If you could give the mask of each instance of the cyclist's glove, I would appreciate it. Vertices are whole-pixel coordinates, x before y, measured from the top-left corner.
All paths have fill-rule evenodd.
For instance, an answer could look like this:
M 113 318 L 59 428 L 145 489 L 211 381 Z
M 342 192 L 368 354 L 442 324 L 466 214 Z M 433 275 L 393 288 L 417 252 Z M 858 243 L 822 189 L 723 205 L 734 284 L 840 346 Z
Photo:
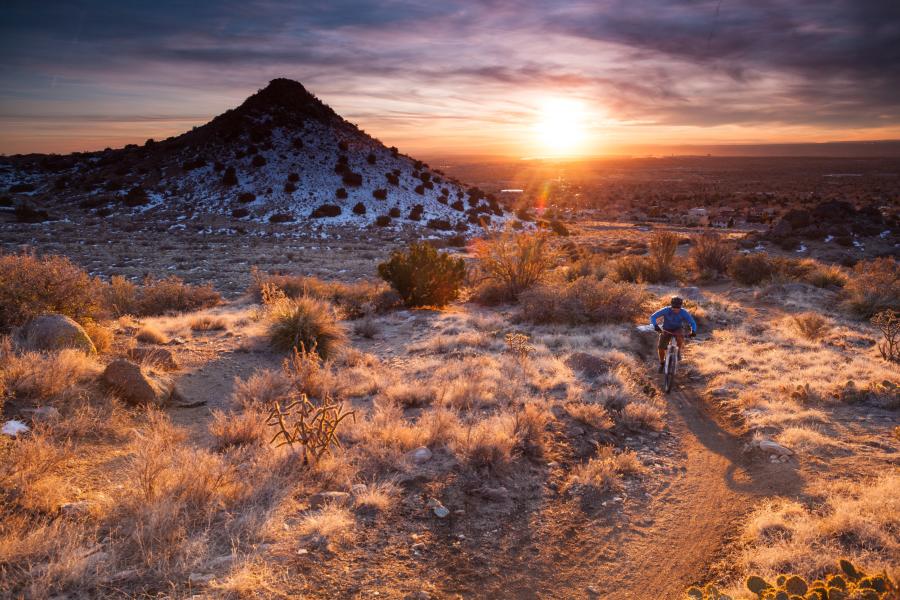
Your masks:
M 696 333 L 697 332 L 693 331 L 691 332 L 689 337 L 696 337 Z
M 662 330 L 659 325 L 655 324 L 654 323 L 654 328 L 656 332 L 662 332 Z

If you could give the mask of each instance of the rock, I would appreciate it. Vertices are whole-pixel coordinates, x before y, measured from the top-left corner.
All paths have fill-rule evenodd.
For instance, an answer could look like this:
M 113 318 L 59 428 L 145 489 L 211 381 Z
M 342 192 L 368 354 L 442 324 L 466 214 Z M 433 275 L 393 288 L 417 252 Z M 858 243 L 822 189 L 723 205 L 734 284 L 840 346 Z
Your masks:
M 96 354 L 96 348 L 85 330 L 76 322 L 67 316 L 59 314 L 46 314 L 34 318 L 22 327 L 18 333 L 17 339 L 20 345 L 29 350 L 38 351 L 57 351 L 69 348 L 83 351 L 89 354 Z
M 350 494 L 346 492 L 334 491 L 327 491 L 317 493 L 311 496 L 309 500 L 311 508 L 315 509 L 320 508 L 327 504 L 340 504 L 342 505 L 348 502 L 350 498 Z
M 190 573 L 188 580 L 189 584 L 193 586 L 203 586 L 207 585 L 215 578 L 215 574 Z
M 430 460 L 433 455 L 430 449 L 424 446 L 412 450 L 408 454 L 411 461 L 416 464 L 421 464 L 426 462 Z
M 432 509 L 434 513 L 437 517 L 442 519 L 447 517 L 450 513 L 449 509 L 448 509 L 437 499 L 432 498 L 428 500 L 427 506 Z
M 771 440 L 762 439 L 755 444 L 761 451 L 776 456 L 789 456 L 793 455 L 793 451 Z
M 16 420 L 10 420 L 5 423 L 0 431 L 1 433 L 12 437 L 16 437 L 21 434 L 26 433 L 31 430 L 26 424 Z
M 59 410 L 55 407 L 51 406 L 46 406 L 35 409 L 31 414 L 33 422 L 47 422 L 52 421 L 58 418 L 60 414 Z
M 63 504 L 59 508 L 60 513 L 64 516 L 71 518 L 78 518 L 90 515 L 91 503 L 87 501 L 77 501 Z
M 492 502 L 502 502 L 509 499 L 509 490 L 505 487 L 501 486 L 496 488 L 484 487 L 477 490 L 478 495 Z
M 163 405 L 173 398 L 174 388 L 173 382 L 154 377 L 147 373 L 138 365 L 125 359 L 116 359 L 109 364 L 102 375 L 103 381 L 126 401 L 136 405 Z
M 139 363 L 148 363 L 168 371 L 177 370 L 179 365 L 172 351 L 165 348 L 136 347 L 131 349 L 128 353 L 128 357 L 133 361 Z
M 599 597 L 601 595 L 599 590 L 596 586 L 592 585 L 588 585 L 586 588 L 586 592 L 590 595 Z
M 583 352 L 574 352 L 564 361 L 567 366 L 572 369 L 591 379 L 595 378 L 609 371 L 612 365 L 610 361 L 599 357 L 595 355 Z

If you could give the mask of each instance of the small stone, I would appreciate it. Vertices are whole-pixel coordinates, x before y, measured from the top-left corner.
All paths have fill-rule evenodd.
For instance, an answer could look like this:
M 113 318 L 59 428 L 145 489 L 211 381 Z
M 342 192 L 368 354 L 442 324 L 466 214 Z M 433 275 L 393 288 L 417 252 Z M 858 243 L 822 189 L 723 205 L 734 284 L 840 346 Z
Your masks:
M 409 454 L 409 456 L 412 462 L 416 464 L 421 464 L 426 462 L 430 460 L 433 455 L 430 449 L 424 446 L 412 450 Z
M 592 596 L 600 596 L 600 592 L 598 588 L 597 588 L 593 585 L 588 585 L 586 588 L 587 593 Z
M 349 501 L 350 494 L 346 492 L 334 491 L 325 491 L 312 495 L 309 500 L 311 508 L 315 509 L 320 508 L 327 504 L 344 504 Z
M 188 580 L 190 585 L 195 586 L 204 586 L 210 583 L 215 577 L 213 574 L 190 573 Z
M 414 543 L 411 547 L 412 550 L 418 552 L 424 551 L 425 547 L 426 549 L 426 544 L 422 542 Z
M 437 517 L 442 519 L 447 517 L 450 513 L 449 509 L 448 509 L 438 500 L 433 498 L 428 501 L 427 506 L 432 509 L 434 513 Z
M 309 551 L 308 550 L 304 548 L 301 548 L 297 550 L 297 554 L 302 556 L 303 555 L 308 555 Z

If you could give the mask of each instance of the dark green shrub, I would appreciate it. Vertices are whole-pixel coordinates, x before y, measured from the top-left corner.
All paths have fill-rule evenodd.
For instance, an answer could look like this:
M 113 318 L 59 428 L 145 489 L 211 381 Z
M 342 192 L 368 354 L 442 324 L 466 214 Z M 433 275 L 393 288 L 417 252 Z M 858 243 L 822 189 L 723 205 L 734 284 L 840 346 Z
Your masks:
M 392 253 L 389 260 L 378 265 L 378 274 L 398 292 L 407 306 L 443 306 L 457 298 L 466 273 L 465 264 L 463 260 L 438 251 L 430 245 L 422 243 L 414 243 L 405 251 L 399 250 Z

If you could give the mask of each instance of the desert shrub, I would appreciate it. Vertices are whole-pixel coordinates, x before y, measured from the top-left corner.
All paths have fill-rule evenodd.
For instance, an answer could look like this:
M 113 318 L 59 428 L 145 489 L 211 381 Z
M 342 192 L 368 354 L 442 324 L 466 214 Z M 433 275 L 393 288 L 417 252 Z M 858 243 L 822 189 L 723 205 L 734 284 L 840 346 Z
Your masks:
M 144 324 L 137 332 L 135 336 L 138 341 L 151 344 L 164 344 L 168 343 L 168 338 L 159 329 L 152 325 Z
M 380 215 L 376 218 L 375 223 L 376 225 L 382 227 L 388 226 L 392 220 L 390 216 L 384 215 Z
M 91 319 L 85 319 L 81 324 L 98 352 L 102 353 L 107 351 L 111 348 L 114 336 L 111 328 Z
M 254 193 L 250 192 L 242 192 L 237 197 L 238 202 L 243 203 L 250 203 L 255 201 L 256 197 Z
M 561 222 L 557 220 L 551 220 L 549 223 L 549 227 L 553 232 L 559 236 L 566 237 L 570 235 L 568 228 Z
M 431 219 L 427 221 L 427 227 L 432 229 L 444 231 L 448 231 L 452 229 L 452 225 L 449 221 L 441 219 Z
M 295 183 L 299 181 L 300 178 L 298 173 L 293 173 L 293 172 L 288 174 L 288 181 L 293 182 Z
M 744 285 L 756 285 L 766 280 L 770 279 L 775 272 L 775 266 L 768 256 L 762 253 L 754 253 L 750 254 L 737 254 L 730 261 L 728 265 L 728 274 L 735 280 Z
M 225 170 L 223 177 L 223 185 L 229 186 L 233 186 L 238 184 L 235 167 L 231 166 L 227 166 Z
M 227 329 L 227 323 L 224 318 L 208 315 L 203 315 L 191 319 L 189 326 L 192 331 L 218 331 Z
M 817 266 L 804 276 L 803 280 L 811 285 L 821 288 L 832 287 L 844 287 L 848 281 L 848 276 L 840 266 L 836 265 L 827 265 L 817 264 Z
M 387 196 L 387 190 L 383 188 L 379 188 L 372 191 L 372 195 L 375 199 L 382 200 L 386 200 Z
M 412 243 L 407 250 L 397 250 L 392 253 L 389 260 L 378 265 L 378 274 L 398 292 L 407 306 L 443 306 L 457 298 L 466 273 L 464 260 L 437 251 L 433 246 L 423 243 Z
M 345 199 L 348 197 L 348 193 L 346 189 L 342 187 L 341 187 L 336 190 L 336 198 L 339 199 Z
M 330 204 L 323 204 L 313 210 L 310 215 L 310 218 L 330 218 L 339 216 L 342 212 L 341 206 Z
M 285 193 L 293 193 L 297 188 L 296 184 L 290 181 L 286 182 L 285 183 L 283 189 Z
M 871 322 L 882 332 L 882 340 L 878 345 L 879 351 L 884 360 L 891 362 L 900 362 L 900 316 L 896 311 L 890 310 L 884 310 L 879 312 L 872 317 Z
M 394 218 L 399 218 L 401 215 L 400 209 L 397 207 L 392 207 L 388 212 L 389 217 Z
M 607 430 L 612 428 L 614 424 L 606 408 L 600 404 L 594 404 L 577 402 L 566 405 L 566 411 L 572 418 L 582 423 L 599 430 Z
M 651 275 L 651 266 L 649 261 L 646 257 L 636 256 L 625 256 L 609 262 L 607 266 L 609 275 L 613 280 L 621 282 L 639 283 L 648 281 Z
M 362 175 L 348 170 L 349 171 L 345 171 L 342 177 L 342 182 L 346 185 L 354 187 L 358 187 L 362 185 L 363 181 L 362 179 Z
M 390 290 L 383 282 L 365 281 L 350 283 L 322 280 L 315 277 L 288 275 L 280 275 L 266 274 L 254 268 L 251 273 L 252 281 L 249 291 L 255 300 L 260 303 L 263 299 L 263 290 L 265 286 L 272 286 L 279 289 L 289 298 L 308 296 L 334 303 L 341 311 L 346 318 L 354 319 L 362 316 L 371 310 L 384 311 L 393 308 L 395 303 L 389 298 Z
M 251 408 L 262 409 L 270 406 L 272 402 L 285 400 L 292 390 L 292 381 L 284 370 L 258 370 L 244 380 L 236 378 L 232 395 L 233 403 L 245 409 Z
M 251 161 L 251 165 L 254 167 L 260 167 L 265 165 L 267 161 L 262 155 L 256 154 Z
M 844 289 L 846 306 L 859 317 L 869 318 L 880 311 L 887 310 L 900 311 L 900 264 L 895 258 L 883 257 L 874 260 L 857 263 L 852 270 L 850 278 Z
M 818 340 L 828 333 L 831 327 L 827 318 L 816 312 L 807 312 L 792 316 L 792 323 L 795 330 L 803 337 L 812 341 Z
M 689 252 L 689 258 L 697 272 L 701 274 L 719 275 L 727 271 L 735 252 L 733 245 L 717 233 L 708 232 L 697 236 L 693 239 L 693 245 Z
M 190 312 L 215 306 L 221 303 L 221 296 L 209 285 L 199 286 L 188 284 L 176 276 L 172 276 L 162 279 L 157 279 L 147 276 L 141 286 L 134 287 L 134 295 L 129 299 L 123 295 L 110 300 L 116 314 L 131 314 L 137 316 L 154 316 L 172 313 Z M 127 287 L 121 284 L 121 293 Z
M 279 351 L 286 352 L 303 348 L 316 352 L 324 359 L 330 356 L 346 344 L 346 334 L 338 323 L 332 306 L 325 302 L 311 297 L 300 297 L 295 299 L 283 298 L 268 307 L 267 317 L 269 324 L 268 334 L 272 347 Z
M 270 215 L 269 219 L 268 219 L 270 223 L 285 223 L 294 222 L 294 216 L 288 213 L 277 213 Z
M 641 313 L 644 296 L 643 288 L 634 284 L 583 277 L 572 282 L 553 285 L 539 285 L 521 294 L 519 298 L 522 318 L 535 323 L 558 322 L 573 324 L 592 322 L 614 322 L 631 321 Z
M 366 206 L 361 202 L 357 202 L 352 208 L 353 213 L 358 215 L 362 215 L 366 214 L 367 210 Z
M 250 214 L 249 210 L 244 208 L 236 208 L 231 210 L 231 216 L 238 219 L 246 217 Z
M 33 317 L 46 313 L 61 313 L 80 322 L 101 317 L 105 311 L 103 300 L 103 284 L 99 279 L 90 277 L 85 271 L 64 257 L 51 255 L 40 257 L 33 254 L 9 254 L 0 256 L 0 331 L 8 330 L 12 327 L 21 325 Z
M 353 332 L 354 334 L 367 339 L 372 339 L 380 332 L 380 328 L 377 322 L 369 314 L 354 323 Z
M 675 275 L 673 267 L 674 258 L 681 238 L 677 234 L 667 231 L 654 231 L 650 238 L 648 245 L 650 262 L 653 273 L 653 280 L 660 282 L 672 280 Z
M 540 234 L 521 234 L 505 233 L 492 239 L 478 240 L 474 245 L 475 254 L 478 259 L 478 269 L 484 281 L 497 287 L 504 297 L 511 300 L 518 298 L 522 292 L 539 283 L 556 263 L 558 254 L 550 247 L 547 236 Z

